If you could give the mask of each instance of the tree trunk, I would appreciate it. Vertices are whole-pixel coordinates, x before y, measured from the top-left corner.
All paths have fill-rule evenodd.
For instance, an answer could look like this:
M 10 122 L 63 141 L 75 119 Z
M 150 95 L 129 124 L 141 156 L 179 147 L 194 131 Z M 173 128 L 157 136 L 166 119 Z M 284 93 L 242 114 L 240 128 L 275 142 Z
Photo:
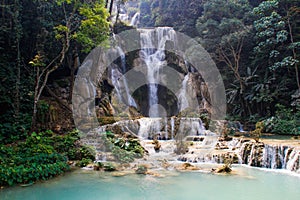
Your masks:
M 287 15 L 287 21 L 289 29 L 290 40 L 293 45 L 294 42 L 293 33 L 292 26 L 290 20 L 290 14 L 288 10 Z M 294 68 L 295 68 L 295 72 L 296 82 L 298 88 L 300 91 L 300 85 L 299 74 L 298 65 L 299 64 L 295 63 Z M 293 46 L 292 51 L 293 55 L 293 59 L 295 59 L 296 61 L 297 57 L 297 54 L 295 49 Z
M 14 14 L 14 18 L 13 20 L 15 24 L 16 28 L 15 27 L 16 34 L 16 38 L 17 56 L 17 73 L 16 86 L 15 91 L 16 89 L 15 98 L 15 102 L 14 108 L 15 106 L 14 112 L 15 116 L 19 122 L 20 103 L 20 91 L 21 73 L 21 58 L 20 43 L 22 27 L 21 23 L 20 25 L 19 16 L 20 9 L 21 8 L 17 7 Z M 15 4 L 16 6 L 20 6 L 18 0 L 15 0 Z
M 110 5 L 109 12 L 111 16 L 112 14 L 113 6 L 113 2 L 115 1 L 111 0 Z
M 109 8 L 108 7 L 109 0 L 106 0 L 105 4 L 105 8 Z
M 33 113 L 32 115 L 31 130 L 32 131 L 34 131 L 36 127 L 37 110 L 38 97 L 39 81 L 40 81 L 38 77 L 40 76 L 39 69 L 40 68 L 36 68 L 36 79 L 35 83 L 34 96 Z

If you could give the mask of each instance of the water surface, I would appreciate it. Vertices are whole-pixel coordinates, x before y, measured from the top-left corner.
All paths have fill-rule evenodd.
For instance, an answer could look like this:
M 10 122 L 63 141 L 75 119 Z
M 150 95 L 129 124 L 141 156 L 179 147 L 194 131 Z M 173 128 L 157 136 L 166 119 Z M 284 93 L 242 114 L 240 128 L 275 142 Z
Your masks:
M 265 171 L 253 168 L 241 167 L 237 167 L 240 175 L 217 175 L 194 172 L 189 172 L 181 173 L 173 172 L 167 176 L 162 178 L 150 176 L 138 175 L 130 175 L 122 177 L 114 177 L 110 176 L 106 173 L 101 172 L 87 171 L 79 170 L 51 180 L 44 183 L 36 184 L 30 187 L 16 187 L 5 189 L 0 192 L 0 199 L 3 200 L 95 200 L 170 200 L 214 200 L 218 199 L 227 200 L 300 200 L 300 178 L 286 174 L 280 173 L 277 171 Z

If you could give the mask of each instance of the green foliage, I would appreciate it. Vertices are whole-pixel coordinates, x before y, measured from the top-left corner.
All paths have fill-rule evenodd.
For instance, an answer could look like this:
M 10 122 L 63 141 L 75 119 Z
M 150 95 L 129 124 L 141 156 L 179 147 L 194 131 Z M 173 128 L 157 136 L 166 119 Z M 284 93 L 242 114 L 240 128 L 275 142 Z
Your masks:
M 99 168 L 103 168 L 104 166 L 105 165 L 101 162 L 97 162 L 97 164 Z
M 57 0 L 51 1 L 47 0 L 33 1 L 29 0 L 3 1 L 0 3 L 3 12 L 0 17 L 1 22 L 0 37 L 0 51 L 1 55 L 0 62 L 0 91 L 2 95 L 0 98 L 0 129 L 3 129 L 0 133 L 0 140 L 4 139 L 6 144 L 15 140 L 22 139 L 24 134 L 30 127 L 32 116 L 34 103 L 33 98 L 39 91 L 35 91 L 35 83 L 39 82 L 41 87 L 43 81 L 48 79 L 44 75 L 58 67 L 63 71 L 68 71 L 68 67 L 72 66 L 74 55 L 82 50 L 86 51 L 98 45 L 106 39 L 109 34 L 108 15 L 104 7 L 105 2 L 102 0 L 93 1 L 73 0 Z M 38 123 L 44 123 L 46 115 L 40 115 Z M 79 54 L 80 59 L 85 55 Z M 46 125 L 38 127 L 48 127 Z M 55 75 L 51 78 L 56 79 Z M 60 58 L 65 59 L 60 61 Z
M 40 180 L 45 180 L 60 174 L 69 169 L 66 161 L 73 159 L 80 160 L 78 165 L 84 166 L 95 159 L 94 154 L 95 152 L 90 148 L 76 143 L 79 139 L 78 131 L 75 130 L 64 135 L 57 135 L 50 131 L 40 132 L 38 133 L 34 132 L 23 141 L 9 145 L 0 145 L 0 186 L 10 185 L 24 183 L 31 183 Z
M 135 154 L 135 157 L 142 157 L 144 153 L 144 150 L 140 144 L 138 140 L 132 139 L 125 140 L 124 138 L 118 138 L 114 141 L 114 145 L 121 148 L 122 149 L 127 151 L 132 152 Z
M 172 26 L 177 30 L 185 33 L 192 36 L 196 36 L 196 30 L 194 25 L 196 20 L 203 10 L 201 2 L 193 0 L 182 1 L 174 0 L 168 0 L 164 1 L 156 0 L 151 1 L 149 0 L 143 0 L 140 5 L 140 24 L 142 27 L 165 26 Z
M 111 151 L 113 155 L 119 162 L 124 163 L 128 163 L 133 162 L 135 158 L 139 158 L 143 157 L 144 153 L 144 148 L 142 147 L 137 139 L 120 138 L 122 137 L 116 138 L 115 136 L 112 132 L 108 131 L 102 135 L 102 139 L 104 142 L 107 151 Z
M 48 147 L 50 146 L 40 144 L 33 149 L 27 148 L 25 144 L 20 144 L 17 146 L 12 146 L 14 147 L 0 145 L 1 158 L 0 167 L 0 186 L 10 185 L 24 183 L 31 183 L 40 180 L 45 180 L 60 174 L 69 169 L 69 167 L 66 162 L 66 158 L 63 156 L 55 152 L 52 152 L 54 148 Z
M 112 152 L 115 158 L 119 161 L 123 163 L 128 163 L 133 162 L 135 158 L 140 158 L 143 156 L 144 152 L 144 150 L 137 140 L 126 140 L 123 138 L 119 138 L 111 140 L 113 141 Z
M 271 1 L 266 1 L 262 2 L 259 6 L 253 9 L 254 14 L 259 17 L 254 23 L 254 27 L 256 30 L 256 38 L 259 44 L 254 48 L 255 54 L 268 58 L 271 62 L 271 67 L 269 64 L 270 69 L 276 69 L 277 67 L 286 63 L 283 59 L 284 59 L 280 52 L 280 47 L 288 38 L 288 33 L 286 29 L 286 24 L 282 16 L 278 12 L 278 0 L 273 0 Z
M 91 159 L 83 158 L 83 159 L 76 163 L 76 166 L 80 167 L 84 167 L 88 165 L 88 164 L 92 162 L 92 160 Z
M 251 135 L 256 142 L 259 142 L 259 140 L 265 127 L 264 126 L 264 122 L 262 121 L 258 122 L 257 122 L 255 126 L 255 130 L 250 132 Z
M 0 29 L 0 55 L 1 53 L 0 62 L 0 93 L 2 94 L 0 97 L 0 143 L 9 143 L 24 138 L 29 127 L 31 118 L 28 114 L 31 110 L 32 97 L 30 91 L 32 91 L 33 81 L 28 69 L 25 68 L 23 64 L 23 49 L 19 48 L 25 33 L 22 22 L 23 18 L 22 14 L 24 10 L 22 3 L 24 2 L 18 0 L 14 1 L 3 1 L 0 3 L 2 10 L 0 18 L 1 22 Z
M 37 115 L 38 117 L 38 121 L 43 124 L 46 124 L 48 116 L 49 116 L 49 105 L 46 101 L 42 100 L 40 100 L 37 105 L 37 109 L 38 111 Z
M 117 146 L 115 146 L 112 148 L 112 152 L 114 156 L 119 162 L 124 163 L 129 163 L 134 161 L 135 156 L 134 152 L 124 150 Z
M 79 144 L 78 142 L 80 137 L 79 136 L 79 132 L 78 130 L 74 130 L 64 135 L 57 135 L 53 137 L 52 145 L 55 147 L 56 151 L 64 155 L 70 160 L 81 160 L 84 158 L 95 160 L 95 150 L 88 146 L 84 146 Z
M 33 67 L 44 67 L 45 65 L 43 56 L 42 56 L 38 54 L 36 55 L 35 55 L 33 59 L 30 61 L 29 60 L 29 64 Z
M 268 132 L 279 134 L 298 135 L 300 135 L 300 125 L 298 120 L 300 119 L 300 111 L 299 109 L 295 112 L 291 109 L 285 107 L 279 104 L 276 105 L 277 110 L 275 116 L 269 118 L 264 121 L 265 131 Z
M 30 126 L 30 121 L 29 119 L 29 123 L 21 123 L 9 122 L 1 124 L 0 125 L 0 143 L 4 144 L 8 144 L 14 142 L 18 140 L 24 139 L 27 135 L 27 131 L 25 130 L 28 130 Z
M 106 39 L 108 38 L 109 28 L 109 24 L 107 20 L 108 16 L 109 16 L 108 11 L 104 8 L 104 4 L 101 0 L 101 2 L 96 2 L 93 4 L 83 4 L 83 6 L 79 8 L 79 12 L 83 17 L 84 18 L 81 22 L 81 24 L 78 31 L 77 32 L 74 36 L 78 42 L 79 42 L 84 46 L 83 50 L 84 52 L 88 52 L 93 48 L 97 46 L 101 43 Z

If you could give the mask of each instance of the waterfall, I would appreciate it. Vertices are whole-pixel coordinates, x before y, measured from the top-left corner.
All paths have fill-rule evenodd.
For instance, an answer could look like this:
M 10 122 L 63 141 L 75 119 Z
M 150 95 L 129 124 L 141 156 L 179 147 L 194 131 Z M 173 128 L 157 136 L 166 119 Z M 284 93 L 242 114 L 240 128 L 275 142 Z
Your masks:
M 286 155 L 288 159 L 287 160 L 286 165 L 286 169 L 292 171 L 298 171 L 296 172 L 300 173 L 300 150 L 293 149 L 289 149 L 289 150 Z
M 202 122 L 200 118 L 181 118 L 180 120 L 180 124 L 179 131 L 181 134 L 190 135 L 205 135 L 204 131 L 205 129 Z
M 130 94 L 128 86 L 127 80 L 125 76 L 123 76 L 123 82 L 125 90 L 127 103 L 130 106 L 137 107 L 137 106 L 134 99 L 133 98 Z M 126 72 L 126 59 L 124 51 L 119 47 L 117 49 L 121 59 L 121 63 L 122 73 L 125 74 Z
M 135 13 L 130 22 L 130 26 L 137 26 L 139 22 L 140 13 L 138 12 L 136 13 Z
M 142 139 L 147 139 L 152 137 L 158 134 L 160 134 L 161 128 L 161 118 L 142 118 L 138 120 L 140 126 L 138 134 Z
M 116 48 L 118 54 L 120 58 L 121 64 L 121 70 L 122 72 L 119 71 L 118 68 L 113 68 L 111 71 L 111 79 L 116 91 L 119 101 L 123 102 L 128 105 L 130 106 L 137 107 L 136 103 L 132 96 L 131 95 L 129 90 L 128 85 L 126 78 L 123 74 L 127 73 L 126 72 L 126 59 L 124 51 L 119 47 Z
M 296 147 L 292 147 L 284 145 L 278 144 L 271 145 L 267 144 L 250 142 L 244 142 L 240 150 L 240 155 L 242 160 L 241 164 L 246 164 L 250 166 L 267 168 L 274 169 L 286 169 L 290 171 L 300 172 L 299 167 L 300 169 L 300 150 Z
M 180 111 L 181 111 L 189 107 L 187 91 L 188 88 L 186 87 L 189 85 L 187 85 L 189 78 L 189 72 L 184 78 L 183 82 L 182 83 L 182 87 L 179 92 L 178 99 L 178 107 Z
M 238 121 L 238 126 L 239 132 L 245 132 L 243 128 L 243 125 L 239 122 Z
M 167 141 L 169 139 L 168 130 L 168 118 L 165 117 L 164 119 L 165 127 L 165 132 L 164 137 Z
M 277 145 L 275 146 L 266 145 L 264 146 L 263 155 L 263 160 L 262 167 L 274 169 L 281 168 L 279 169 L 283 168 L 283 156 L 281 151 L 280 153 L 279 149 L 282 147 Z
M 173 118 L 172 116 L 170 120 L 171 132 L 171 138 L 173 141 L 174 137 L 175 123 L 175 121 L 174 116 Z
M 112 84 L 114 85 L 117 95 L 118 98 L 121 102 L 122 100 L 122 95 L 120 90 L 121 86 L 119 80 L 121 76 L 121 74 L 118 70 L 118 69 L 113 68 L 112 70 L 111 68 L 111 76 Z
M 168 27 L 158 27 L 154 29 L 139 29 L 141 41 L 140 40 L 141 47 L 140 56 L 144 61 L 146 65 L 147 69 L 148 89 L 148 93 L 149 101 L 148 99 L 149 107 L 149 117 L 160 117 L 161 115 L 158 104 L 159 104 L 158 93 L 158 84 L 160 79 L 159 72 L 163 65 L 166 64 L 165 57 L 165 44 L 167 40 L 175 41 L 175 32 L 172 28 Z

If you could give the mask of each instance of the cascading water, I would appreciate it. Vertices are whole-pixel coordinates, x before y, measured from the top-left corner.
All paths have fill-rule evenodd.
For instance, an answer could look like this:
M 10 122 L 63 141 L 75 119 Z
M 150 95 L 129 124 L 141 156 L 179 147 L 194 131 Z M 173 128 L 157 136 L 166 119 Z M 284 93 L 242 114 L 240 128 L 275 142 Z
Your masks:
M 123 76 L 123 82 L 124 86 L 127 100 L 127 104 L 134 107 L 138 107 L 137 106 L 135 102 L 135 101 L 131 95 L 130 95 L 127 81 L 125 76 Z M 126 60 L 124 51 L 119 47 L 117 48 L 120 55 L 121 61 L 122 73 L 125 74 L 126 72 Z
M 121 73 L 117 70 L 119 69 L 114 68 L 112 69 L 111 70 L 111 77 L 112 83 L 114 86 L 119 100 L 122 101 L 121 86 L 119 81 L 121 76 Z
M 139 21 L 140 13 L 138 12 L 136 13 L 135 13 L 130 22 L 130 26 L 137 26 Z
M 290 171 L 300 172 L 299 167 L 300 169 L 300 149 L 296 147 L 292 147 L 284 145 L 278 144 L 274 144 L 270 145 L 268 144 L 248 142 L 244 142 L 241 147 L 239 151 L 241 156 L 241 164 L 246 164 L 250 166 L 260 167 L 274 169 L 286 169 Z
M 292 172 L 300 173 L 300 148 L 298 144 L 291 145 L 281 144 L 282 141 L 264 143 L 260 142 L 256 142 L 249 139 L 241 138 L 233 138 L 229 141 L 220 140 L 209 140 L 217 135 L 204 129 L 200 120 L 196 118 L 169 118 L 171 127 L 167 128 L 165 119 L 159 118 L 143 118 L 135 120 L 127 120 L 118 122 L 100 127 L 94 131 L 88 133 L 85 139 L 82 139 L 82 142 L 95 147 L 98 152 L 103 152 L 103 142 L 99 136 L 100 135 L 107 130 L 113 130 L 115 126 L 121 128 L 123 132 L 127 132 L 140 138 L 143 145 L 148 149 L 150 154 L 153 153 L 155 158 L 162 156 L 171 156 L 173 160 L 177 158 L 171 155 L 174 151 L 176 141 L 170 140 L 160 141 L 163 154 L 154 153 L 152 140 L 146 140 L 149 139 L 164 137 L 166 131 L 171 131 L 168 135 L 174 134 L 174 137 L 177 141 L 177 136 L 181 136 L 183 141 L 189 141 L 193 143 L 188 152 L 177 157 L 178 160 L 186 162 L 197 162 L 220 163 L 224 163 L 229 155 L 234 163 L 244 164 L 255 167 L 260 167 L 274 169 L 285 169 Z M 104 160 L 106 154 L 100 153 L 99 159 Z M 217 145 L 211 143 L 217 141 Z
M 190 135 L 204 135 L 204 131 L 205 129 L 202 122 L 200 118 L 181 118 L 180 120 L 180 124 L 179 131 L 181 134 Z
M 178 107 L 179 107 L 181 111 L 189 107 L 188 97 L 187 92 L 187 86 L 189 85 L 187 85 L 189 78 L 189 72 L 184 78 L 184 79 L 182 83 L 182 88 L 180 90 L 178 97 Z
M 161 119 L 159 118 L 143 118 L 139 120 L 139 124 L 140 126 L 138 134 L 142 139 L 147 139 L 153 137 L 157 137 L 158 135 L 156 134 L 160 134 L 161 130 Z
M 170 120 L 171 134 L 171 138 L 173 141 L 174 137 L 175 123 L 175 120 L 173 116 Z
M 136 103 L 132 96 L 131 95 L 129 90 L 127 81 L 125 76 L 123 76 L 126 72 L 126 59 L 124 51 L 119 47 L 116 48 L 116 49 L 121 61 L 121 68 L 122 72 L 120 72 L 117 68 L 113 68 L 111 71 L 111 76 L 112 82 L 116 90 L 117 95 L 119 100 L 130 106 L 137 107 Z
M 139 29 L 141 41 L 140 40 L 141 47 L 140 56 L 144 61 L 146 65 L 147 69 L 148 88 L 149 90 L 148 94 L 149 98 L 148 102 L 149 104 L 149 117 L 160 117 L 161 115 L 158 104 L 159 103 L 158 94 L 158 84 L 160 80 L 159 72 L 164 64 L 166 64 L 165 57 L 165 44 L 167 40 L 175 41 L 176 36 L 175 32 L 172 28 L 168 27 L 158 27 L 154 29 Z

